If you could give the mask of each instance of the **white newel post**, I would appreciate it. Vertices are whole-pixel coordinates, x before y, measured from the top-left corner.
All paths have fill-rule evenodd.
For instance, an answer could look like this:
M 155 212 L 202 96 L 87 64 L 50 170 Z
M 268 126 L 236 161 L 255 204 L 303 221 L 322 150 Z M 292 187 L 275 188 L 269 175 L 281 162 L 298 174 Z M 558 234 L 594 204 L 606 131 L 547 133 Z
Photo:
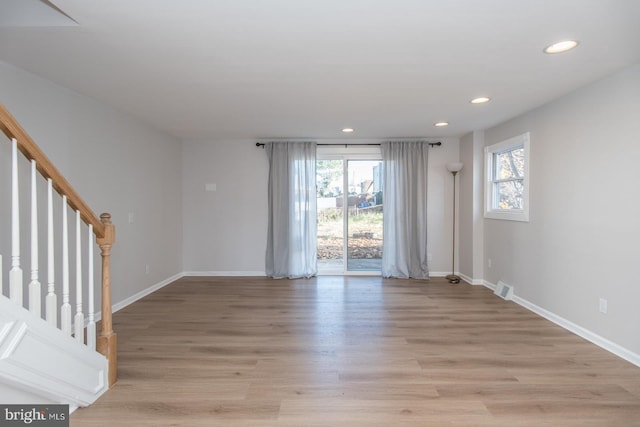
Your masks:
M 46 320 L 55 327 L 57 327 L 57 297 L 55 293 L 54 246 L 54 234 L 53 230 L 54 226 L 53 221 L 53 190 L 52 179 L 48 177 L 47 215 L 48 244 L 47 249 L 48 277 L 48 291 L 45 302 L 45 312 Z
M 62 293 L 63 303 L 61 309 L 61 330 L 67 335 L 71 335 L 72 332 L 71 327 L 71 306 L 69 300 L 69 260 L 68 231 L 67 197 L 63 195 L 63 219 L 62 242 L 63 246 L 62 261 L 62 282 L 63 288 Z
M 94 351 L 96 348 L 96 328 L 94 310 L 94 275 L 93 232 L 93 225 L 89 224 L 88 237 L 88 313 L 87 336 L 87 346 Z
M 10 289 L 10 299 L 17 304 L 22 307 L 23 301 L 23 274 L 20 265 L 20 237 L 19 214 L 19 188 L 18 184 L 17 151 L 17 140 L 12 137 L 12 202 L 11 217 L 12 239 L 12 259 L 9 279 Z
M 78 209 L 76 212 L 76 313 L 74 317 L 74 334 L 77 341 L 84 343 L 84 317 L 82 309 L 82 269 L 81 254 L 82 250 L 81 243 L 81 214 Z
M 31 159 L 31 281 L 29 285 L 29 311 L 37 317 L 41 318 L 41 285 L 39 281 L 39 262 L 38 255 L 39 251 L 38 232 L 37 194 L 37 178 L 36 161 Z

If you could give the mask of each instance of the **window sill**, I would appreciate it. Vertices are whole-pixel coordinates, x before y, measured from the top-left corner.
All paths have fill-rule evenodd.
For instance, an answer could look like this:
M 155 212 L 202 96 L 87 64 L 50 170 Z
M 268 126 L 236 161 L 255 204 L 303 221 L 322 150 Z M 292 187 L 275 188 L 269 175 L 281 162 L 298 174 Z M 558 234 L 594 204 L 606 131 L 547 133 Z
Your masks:
M 518 211 L 520 212 L 498 211 L 488 211 L 483 215 L 487 219 L 491 219 L 512 221 L 529 222 L 529 217 L 528 212 Z

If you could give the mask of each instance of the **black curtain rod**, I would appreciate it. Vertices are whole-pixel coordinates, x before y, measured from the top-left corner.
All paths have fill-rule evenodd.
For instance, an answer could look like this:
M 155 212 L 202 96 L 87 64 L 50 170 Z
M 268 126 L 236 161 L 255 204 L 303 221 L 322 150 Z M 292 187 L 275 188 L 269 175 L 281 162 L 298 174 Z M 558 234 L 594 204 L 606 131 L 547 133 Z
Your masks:
M 351 145 L 372 146 L 379 146 L 382 144 L 378 143 L 356 144 L 351 144 L 347 143 L 343 144 L 333 143 L 320 143 L 316 145 L 323 146 L 347 146 Z M 429 142 L 428 145 L 432 147 L 436 146 L 440 146 L 443 144 L 439 141 L 437 142 Z M 256 147 L 263 147 L 263 149 L 265 145 L 264 143 L 256 142 Z

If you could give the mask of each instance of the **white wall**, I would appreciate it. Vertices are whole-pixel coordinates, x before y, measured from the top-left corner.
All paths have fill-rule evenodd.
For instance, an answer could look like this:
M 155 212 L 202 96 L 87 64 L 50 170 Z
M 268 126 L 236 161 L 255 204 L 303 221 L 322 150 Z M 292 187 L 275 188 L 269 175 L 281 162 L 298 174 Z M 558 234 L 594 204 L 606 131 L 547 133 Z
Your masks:
M 473 273 L 474 247 L 473 242 L 474 238 L 473 233 L 474 200 L 473 196 L 474 184 L 474 169 L 473 132 L 462 137 L 460 141 L 460 160 L 463 164 L 463 170 L 459 172 L 459 205 L 458 216 L 459 242 L 457 253 L 459 257 L 459 271 L 467 278 L 474 278 Z
M 191 141 L 183 143 L 183 165 L 184 271 L 195 272 L 264 274 L 264 258 L 266 246 L 267 222 L 267 189 L 268 163 L 266 154 L 263 149 L 255 147 L 255 140 L 235 140 L 231 141 Z M 447 274 L 451 267 L 451 233 L 452 185 L 451 176 L 445 166 L 447 162 L 454 161 L 459 157 L 459 140 L 455 138 L 440 138 L 444 145 L 430 150 L 429 195 L 429 250 L 432 254 L 431 272 Z M 323 140 L 318 143 L 368 143 L 381 141 L 348 139 L 350 140 Z M 216 184 L 217 192 L 205 192 L 206 183 Z
M 112 253 L 112 294 L 114 304 L 122 301 L 158 282 L 182 272 L 181 150 L 179 141 L 160 133 L 132 118 L 83 96 L 0 61 L 0 100 L 96 213 L 110 212 L 116 228 L 116 241 Z M 10 265 L 9 240 L 4 238 L 0 245 L 5 275 Z M 0 195 L 7 205 L 9 187 L 3 170 Z M 28 210 L 22 209 L 23 242 L 28 235 Z M 2 165 L 5 170 L 8 142 L 3 134 L 0 140 L 3 158 Z M 28 272 L 29 264 L 28 257 L 23 253 L 23 268 Z M 28 181 L 21 183 L 23 194 L 27 195 Z M 134 213 L 134 223 L 128 223 L 128 213 Z M 147 263 L 150 268 L 149 274 L 144 273 Z M 47 259 L 41 258 L 41 270 Z M 44 243 L 44 227 L 40 232 Z M 8 215 L 8 210 L 3 210 L 3 216 Z
M 183 246 L 184 270 L 188 272 L 229 272 L 233 274 L 259 274 L 264 272 L 264 258 L 266 245 L 267 209 L 267 180 L 268 166 L 265 151 L 255 146 L 255 141 L 244 140 L 210 142 L 206 141 L 183 142 L 183 225 L 184 241 Z M 216 192 L 206 192 L 205 184 L 216 184 Z
M 456 138 L 429 138 L 429 140 L 438 140 L 442 142 L 442 146 L 434 148 L 430 151 L 429 157 L 428 190 L 428 249 L 432 256 L 432 261 L 428 264 L 432 275 L 444 276 L 451 273 L 452 263 L 453 193 L 453 182 L 452 175 L 446 168 L 446 163 L 458 161 L 459 156 L 460 140 Z M 459 247 L 459 231 L 456 231 L 456 247 Z M 456 256 L 456 264 L 455 271 L 458 271 L 459 257 Z M 456 196 L 459 201 L 459 191 Z
M 460 260 L 460 266 L 459 270 L 464 279 L 473 284 L 483 284 L 483 264 L 482 255 L 484 246 L 483 241 L 484 237 L 483 228 L 484 223 L 483 212 L 483 167 L 482 156 L 484 145 L 484 131 L 475 131 L 461 138 L 460 147 L 460 161 L 465 165 L 459 174 L 460 194 L 459 225 L 460 235 L 458 249 Z
M 519 134 L 530 132 L 531 168 L 530 223 L 485 219 L 484 230 L 484 266 L 490 258 L 493 266 L 485 269 L 485 280 L 495 284 L 499 279 L 514 286 L 518 296 L 544 309 L 635 353 L 640 355 L 640 311 L 637 306 L 640 299 L 640 244 L 640 194 L 637 187 L 640 177 L 640 65 L 635 65 L 526 114 L 486 131 L 486 144 L 490 145 Z M 599 313 L 599 298 L 608 299 L 608 315 Z
M 473 284 L 482 284 L 484 275 L 483 259 L 484 243 L 484 218 L 483 203 L 484 190 L 483 186 L 484 180 L 484 171 L 483 152 L 485 143 L 484 136 L 484 131 L 475 131 L 461 138 L 460 147 L 460 161 L 465 165 L 460 173 L 460 205 L 459 220 L 460 236 L 459 241 L 460 273 L 465 280 Z

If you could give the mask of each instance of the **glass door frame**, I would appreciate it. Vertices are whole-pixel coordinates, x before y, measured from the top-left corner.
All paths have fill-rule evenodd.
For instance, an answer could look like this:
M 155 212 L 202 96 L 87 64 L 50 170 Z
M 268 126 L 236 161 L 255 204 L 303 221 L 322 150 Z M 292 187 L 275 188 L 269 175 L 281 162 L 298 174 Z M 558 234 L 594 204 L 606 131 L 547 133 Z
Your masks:
M 347 246 L 348 242 L 348 175 L 347 170 L 348 164 L 348 160 L 382 160 L 380 146 L 362 145 L 360 146 L 355 144 L 346 146 L 318 146 L 316 156 L 317 160 L 343 160 L 343 223 L 343 264 L 342 271 L 336 270 L 318 270 L 318 275 L 370 276 L 381 276 L 381 271 L 376 271 L 372 270 L 366 271 L 350 271 L 347 269 L 348 265 L 348 250 Z

